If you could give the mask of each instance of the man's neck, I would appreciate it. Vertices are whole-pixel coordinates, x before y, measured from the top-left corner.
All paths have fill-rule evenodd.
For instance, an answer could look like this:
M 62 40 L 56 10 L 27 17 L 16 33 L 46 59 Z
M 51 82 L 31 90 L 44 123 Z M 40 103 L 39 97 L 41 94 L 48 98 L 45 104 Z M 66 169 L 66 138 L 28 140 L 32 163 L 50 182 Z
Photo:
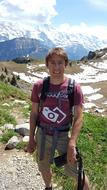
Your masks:
M 50 83 L 53 84 L 58 85 L 64 82 L 65 78 L 65 76 L 64 76 L 60 78 L 52 78 L 50 75 Z

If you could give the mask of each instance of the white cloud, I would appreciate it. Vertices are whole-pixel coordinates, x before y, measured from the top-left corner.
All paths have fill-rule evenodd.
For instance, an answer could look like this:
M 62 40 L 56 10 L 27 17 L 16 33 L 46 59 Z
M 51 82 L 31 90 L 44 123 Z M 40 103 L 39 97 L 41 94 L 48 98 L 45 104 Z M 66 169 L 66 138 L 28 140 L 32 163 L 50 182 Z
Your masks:
M 81 33 L 87 35 L 93 35 L 102 39 L 107 39 L 107 26 L 100 25 L 90 26 L 89 26 L 83 22 L 81 22 L 80 25 L 71 25 L 67 23 L 63 24 L 62 23 L 59 27 L 59 30 L 62 31 L 66 32 L 66 31 L 70 33 L 72 32 L 73 33 Z
M 105 9 L 106 11 L 107 7 L 107 0 L 87 0 L 89 3 L 100 9 Z
M 30 24 L 30 22 L 33 23 L 37 24 L 38 23 L 42 23 L 49 24 L 51 21 L 52 17 L 53 17 L 58 14 L 57 13 L 54 7 L 56 4 L 56 0 L 37 0 L 39 1 L 31 0 L 1 0 L 0 3 L 0 20 L 4 20 L 8 21 L 12 20 L 13 21 L 21 22 L 25 23 L 25 22 Z
M 58 0 L 0 0 L 0 21 L 4 21 L 11 22 L 11 21 L 16 23 L 17 21 L 17 25 L 20 24 L 20 26 L 23 26 L 28 28 L 28 26 L 35 27 L 35 25 L 42 24 L 51 24 L 51 22 L 52 18 L 56 16 L 58 14 L 56 10 L 55 9 L 56 1 Z M 99 25 L 93 26 L 89 26 L 87 25 L 83 22 L 81 22 L 80 25 L 73 25 L 73 26 L 66 23 L 59 26 L 59 30 L 64 31 L 76 33 L 80 33 L 78 32 L 88 35 L 94 35 L 102 39 L 107 39 L 107 26 Z M 102 7 L 107 7 L 107 0 L 84 0 L 85 1 L 89 2 L 94 5 Z

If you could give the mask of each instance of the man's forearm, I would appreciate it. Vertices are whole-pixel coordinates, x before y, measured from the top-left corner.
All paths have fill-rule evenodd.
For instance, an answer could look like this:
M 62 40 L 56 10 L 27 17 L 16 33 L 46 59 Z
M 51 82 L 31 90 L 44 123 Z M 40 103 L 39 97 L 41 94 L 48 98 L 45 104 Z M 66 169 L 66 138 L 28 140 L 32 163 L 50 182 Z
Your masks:
M 37 116 L 36 114 L 31 112 L 30 117 L 30 140 L 34 139 L 35 132 L 36 128 L 36 124 Z
M 71 146 L 76 146 L 77 139 L 79 135 L 83 122 L 83 118 L 81 117 L 76 120 L 75 118 L 74 121 L 73 126 L 71 130 L 72 130 L 71 132 L 70 143 L 73 145 Z

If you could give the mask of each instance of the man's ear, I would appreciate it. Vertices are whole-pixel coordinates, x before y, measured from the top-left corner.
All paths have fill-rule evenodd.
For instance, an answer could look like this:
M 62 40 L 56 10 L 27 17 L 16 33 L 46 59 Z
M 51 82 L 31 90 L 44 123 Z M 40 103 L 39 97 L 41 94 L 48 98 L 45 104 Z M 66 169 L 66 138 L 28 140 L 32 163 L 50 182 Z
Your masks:
M 48 67 L 48 63 L 46 63 L 46 67 Z
M 65 67 L 67 67 L 68 63 L 69 62 L 65 62 Z

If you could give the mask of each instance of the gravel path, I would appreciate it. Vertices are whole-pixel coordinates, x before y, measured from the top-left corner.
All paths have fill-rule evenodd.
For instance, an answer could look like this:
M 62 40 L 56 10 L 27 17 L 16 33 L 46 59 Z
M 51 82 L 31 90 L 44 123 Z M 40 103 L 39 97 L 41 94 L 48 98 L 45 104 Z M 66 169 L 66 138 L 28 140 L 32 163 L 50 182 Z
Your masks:
M 42 179 L 38 170 L 37 165 L 33 160 L 33 157 L 27 153 L 21 150 L 20 151 L 15 149 L 11 150 L 4 150 L 4 145 L 0 144 L 0 190 L 43 190 L 44 188 L 43 180 Z

